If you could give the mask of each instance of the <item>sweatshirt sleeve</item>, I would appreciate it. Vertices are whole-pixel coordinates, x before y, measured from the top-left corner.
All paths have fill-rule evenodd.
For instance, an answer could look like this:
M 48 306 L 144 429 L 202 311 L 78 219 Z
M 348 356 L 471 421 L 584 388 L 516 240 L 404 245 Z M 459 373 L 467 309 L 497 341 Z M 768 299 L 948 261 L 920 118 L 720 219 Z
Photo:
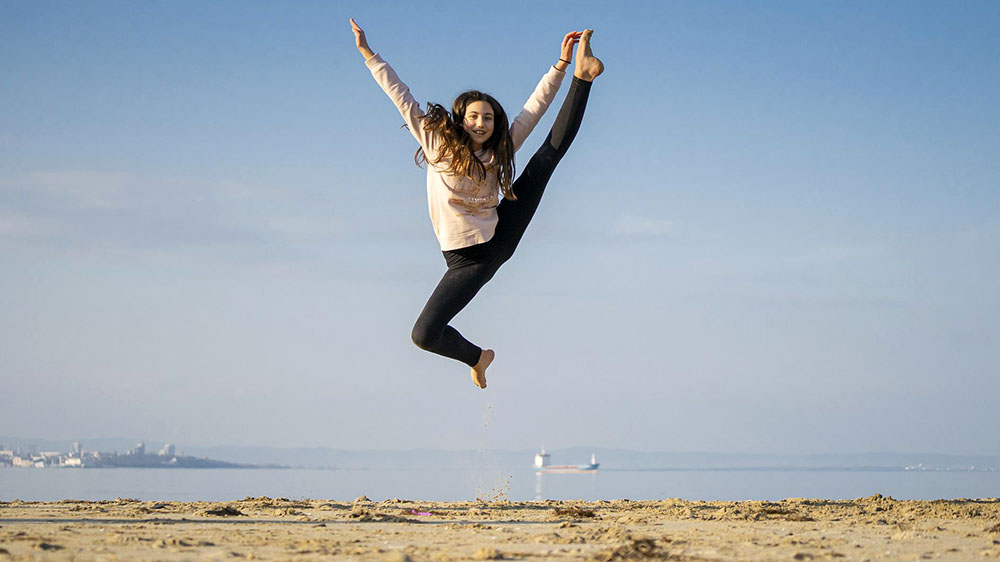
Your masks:
M 429 158 L 431 158 L 434 142 L 433 135 L 424 129 L 422 117 L 425 113 L 410 92 L 409 88 L 402 82 L 394 70 L 379 54 L 375 54 L 364 62 L 379 85 L 396 106 L 409 130 Z
M 566 72 L 557 70 L 553 65 L 542 78 L 525 104 L 520 113 L 511 123 L 510 132 L 515 152 L 519 149 L 542 117 L 553 100 L 560 87 Z

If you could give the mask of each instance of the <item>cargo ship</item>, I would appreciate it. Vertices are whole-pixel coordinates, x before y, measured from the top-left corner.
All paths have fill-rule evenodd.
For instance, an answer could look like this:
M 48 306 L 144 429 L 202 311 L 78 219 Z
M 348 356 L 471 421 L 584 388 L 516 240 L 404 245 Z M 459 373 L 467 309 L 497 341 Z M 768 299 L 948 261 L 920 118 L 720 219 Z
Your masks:
M 543 473 L 588 473 L 596 471 L 600 464 L 596 462 L 596 454 L 591 454 L 591 460 L 589 464 L 571 465 L 549 465 L 550 455 L 543 449 L 535 455 L 534 465 L 536 472 Z

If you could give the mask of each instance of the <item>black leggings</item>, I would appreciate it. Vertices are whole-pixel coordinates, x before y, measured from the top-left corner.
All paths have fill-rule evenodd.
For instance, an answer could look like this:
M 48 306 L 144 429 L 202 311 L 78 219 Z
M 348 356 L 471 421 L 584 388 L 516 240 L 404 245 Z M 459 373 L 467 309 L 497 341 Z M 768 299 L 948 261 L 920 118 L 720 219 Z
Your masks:
M 566 153 L 580 126 L 592 83 L 574 77 L 566 98 L 545 141 L 532 157 L 512 187 L 517 200 L 502 200 L 497 208 L 498 220 L 495 234 L 489 241 L 465 248 L 443 252 L 448 269 L 427 302 L 412 331 L 412 340 L 419 348 L 474 366 L 478 363 L 482 349 L 464 338 L 458 331 L 448 324 L 475 296 L 513 254 L 538 206 L 547 183 L 557 164 Z

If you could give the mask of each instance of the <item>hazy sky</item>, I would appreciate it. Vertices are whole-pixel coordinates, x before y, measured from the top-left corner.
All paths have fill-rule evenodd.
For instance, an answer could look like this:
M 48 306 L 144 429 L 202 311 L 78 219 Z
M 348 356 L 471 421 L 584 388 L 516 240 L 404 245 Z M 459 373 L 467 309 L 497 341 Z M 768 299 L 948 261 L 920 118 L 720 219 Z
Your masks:
M 68 439 L 118 436 L 193 445 L 252 444 L 357 448 L 555 448 L 586 444 L 650 450 L 814 452 L 917 451 L 996 455 L 1000 294 L 1000 3 L 994 2 L 419 2 L 0 2 L 0 435 Z M 454 323 L 470 340 L 498 350 L 486 392 L 474 388 L 463 365 L 416 349 L 409 330 L 445 267 L 427 216 L 424 173 L 411 162 L 415 144 L 353 46 L 351 15 L 420 100 L 445 103 L 467 87 L 489 90 L 514 114 L 556 56 L 567 31 L 595 27 L 594 47 L 608 69 L 594 86 L 581 133 L 556 173 L 518 253 Z M 518 154 L 522 166 L 551 126 L 552 110 Z

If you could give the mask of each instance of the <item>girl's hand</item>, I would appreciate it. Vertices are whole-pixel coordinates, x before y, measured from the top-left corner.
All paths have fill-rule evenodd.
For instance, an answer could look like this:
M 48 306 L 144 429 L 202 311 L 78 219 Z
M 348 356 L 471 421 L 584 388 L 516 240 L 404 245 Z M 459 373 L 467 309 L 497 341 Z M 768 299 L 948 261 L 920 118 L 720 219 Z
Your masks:
M 560 61 L 554 65 L 560 71 L 565 70 L 569 63 L 565 61 L 573 61 L 573 53 L 575 45 L 579 42 L 582 32 L 578 31 L 572 31 L 565 36 L 561 44 Z
M 351 27 L 356 39 L 356 45 L 360 53 L 364 56 L 366 60 L 372 57 L 375 53 L 370 49 L 364 32 L 352 17 L 350 20 Z

